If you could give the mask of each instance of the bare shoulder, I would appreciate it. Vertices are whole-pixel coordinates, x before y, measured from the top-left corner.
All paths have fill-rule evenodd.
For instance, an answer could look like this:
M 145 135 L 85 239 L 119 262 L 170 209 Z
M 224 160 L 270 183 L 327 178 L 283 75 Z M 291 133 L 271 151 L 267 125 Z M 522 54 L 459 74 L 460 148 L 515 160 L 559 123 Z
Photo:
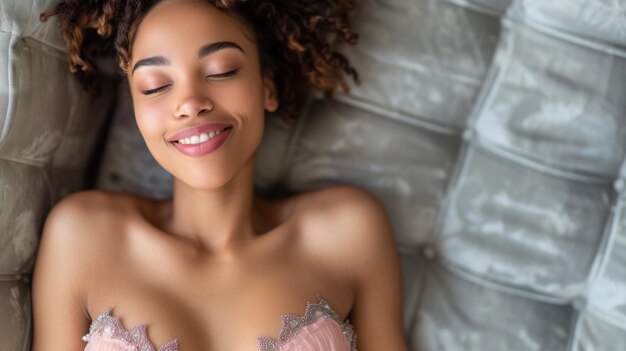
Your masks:
M 335 266 L 350 267 L 349 278 L 354 280 L 357 285 L 361 275 L 367 274 L 370 265 L 381 259 L 395 260 L 396 250 L 395 242 L 386 210 L 379 200 L 367 190 L 348 185 L 335 185 L 311 192 L 303 199 L 305 204 L 300 207 L 306 207 L 307 244 L 318 249 L 327 255 L 326 261 Z
M 319 225 L 331 225 L 333 233 L 342 229 L 346 229 L 341 235 L 352 239 L 369 240 L 386 240 L 393 239 L 391 233 L 378 230 L 366 230 L 374 225 L 381 226 L 390 225 L 386 210 L 379 200 L 367 190 L 355 186 L 345 185 L 336 185 L 311 192 L 305 201 L 308 208 L 307 215 L 311 216 Z
M 64 245 L 63 247 L 55 247 L 55 249 L 76 250 L 80 249 L 81 252 L 88 248 L 89 242 L 97 231 L 98 225 L 110 219 L 112 206 L 111 195 L 102 191 L 92 190 L 73 193 L 63 198 L 51 209 L 46 218 L 43 231 L 41 238 L 40 251 L 51 248 L 48 246 L 58 242 Z
M 67 258 L 73 260 L 76 265 L 88 269 L 91 262 L 98 261 L 104 256 L 110 256 L 120 253 L 119 247 L 123 241 L 119 240 L 124 231 L 125 219 L 137 212 L 137 198 L 129 194 L 117 193 L 98 190 L 87 190 L 70 194 L 59 201 L 50 211 L 45 222 L 41 240 L 41 250 L 53 249 L 52 243 L 58 243 L 53 250 L 66 250 L 73 254 Z
M 379 214 L 385 214 L 384 208 L 376 197 L 366 190 L 355 186 L 347 185 L 334 185 L 328 187 L 304 193 L 301 201 L 307 209 L 315 215 L 330 216 L 336 215 L 337 216 L 350 215 L 349 219 L 359 215 L 363 212 L 376 212 Z
M 369 218 L 372 220 L 382 220 L 386 215 L 386 210 L 375 196 L 366 190 L 355 186 L 345 185 L 337 185 L 320 190 L 320 197 L 332 211 L 328 211 L 327 215 L 338 217 L 351 223 L 349 224 L 361 223 Z
M 51 209 L 45 221 L 39 244 L 33 272 L 32 287 L 33 323 L 33 350 L 54 349 L 82 349 L 84 345 L 81 338 L 89 324 L 90 317 L 87 310 L 87 292 L 94 267 L 103 246 L 101 244 L 105 239 L 103 235 L 99 235 L 110 220 L 114 205 L 110 194 L 98 191 L 84 191 L 69 195 L 61 200 Z
M 317 248 L 325 262 L 344 274 L 351 282 L 354 292 L 355 298 L 351 316 L 357 335 L 358 349 L 363 351 L 384 349 L 409 350 L 403 333 L 402 316 L 403 299 L 401 267 L 396 244 L 386 209 L 376 197 L 366 190 L 354 186 L 340 185 L 320 190 L 309 194 L 306 204 L 309 209 L 306 214 L 311 220 L 310 228 L 316 228 L 308 234 L 307 245 Z
M 61 264 L 74 265 L 75 277 L 79 277 L 79 269 L 86 270 L 88 266 L 87 262 L 91 260 L 97 260 L 98 253 L 105 249 L 107 245 L 102 245 L 107 238 L 103 233 L 120 221 L 116 221 L 122 213 L 127 212 L 130 205 L 129 198 L 119 194 L 97 190 L 88 190 L 70 194 L 59 201 L 49 212 L 46 218 L 40 240 L 37 260 L 49 259 L 51 265 Z M 62 258 L 62 262 L 53 261 L 54 257 Z
M 111 192 L 100 190 L 87 190 L 73 193 L 63 198 L 52 208 L 47 217 L 45 225 L 50 228 L 54 232 L 62 232 L 62 235 L 76 235 L 78 240 L 81 236 L 93 240 L 95 236 L 104 231 L 98 229 L 104 229 L 113 225 L 118 225 L 123 222 L 119 221 L 120 217 L 127 216 L 133 213 L 137 212 L 139 198 L 129 194 Z
M 81 224 L 85 220 L 92 220 L 100 218 L 104 219 L 106 216 L 110 216 L 116 213 L 123 213 L 125 208 L 131 205 L 133 197 L 130 195 L 99 190 L 86 190 L 73 193 L 63 198 L 53 207 L 49 214 L 47 221 L 71 218 L 71 221 L 62 221 L 63 224 L 68 224 L 67 222 L 74 224 Z

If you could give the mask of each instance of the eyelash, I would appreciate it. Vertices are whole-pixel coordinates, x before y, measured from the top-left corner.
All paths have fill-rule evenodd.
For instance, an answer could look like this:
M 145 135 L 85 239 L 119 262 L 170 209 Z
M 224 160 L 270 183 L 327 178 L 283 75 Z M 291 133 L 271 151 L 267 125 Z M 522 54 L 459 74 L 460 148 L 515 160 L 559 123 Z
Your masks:
M 211 75 L 208 75 L 207 78 L 211 77 L 212 78 L 225 78 L 233 76 L 237 73 L 239 69 L 236 69 L 223 73 Z M 140 92 L 145 95 L 149 95 L 157 93 L 169 87 L 172 84 L 168 84 L 157 88 L 143 91 Z

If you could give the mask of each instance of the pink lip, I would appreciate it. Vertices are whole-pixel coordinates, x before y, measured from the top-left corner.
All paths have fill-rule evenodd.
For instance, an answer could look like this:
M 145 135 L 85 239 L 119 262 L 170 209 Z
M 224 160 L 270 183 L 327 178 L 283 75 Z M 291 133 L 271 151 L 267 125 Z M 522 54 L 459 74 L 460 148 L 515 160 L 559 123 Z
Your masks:
M 221 123 L 208 123 L 195 127 L 183 130 L 184 131 L 179 132 L 168 139 L 169 142 L 172 142 L 195 135 L 199 135 L 203 133 L 209 134 L 209 132 L 214 131 L 223 130 L 224 128 L 232 126 L 231 124 Z
M 202 156 L 213 152 L 223 145 L 232 130 L 232 127 L 227 130 L 222 132 L 218 135 L 211 139 L 205 142 L 198 144 L 181 144 L 177 142 L 172 142 L 175 148 L 176 148 L 182 153 L 188 156 Z

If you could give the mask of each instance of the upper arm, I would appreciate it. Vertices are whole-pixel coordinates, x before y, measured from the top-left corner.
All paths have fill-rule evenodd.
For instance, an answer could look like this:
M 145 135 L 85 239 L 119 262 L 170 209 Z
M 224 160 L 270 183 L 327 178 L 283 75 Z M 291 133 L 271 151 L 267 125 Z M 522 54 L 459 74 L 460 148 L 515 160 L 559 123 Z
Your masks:
M 85 304 L 85 293 L 88 282 L 89 261 L 86 257 L 88 245 L 85 234 L 85 213 L 89 194 L 77 193 L 64 198 L 51 210 L 45 222 L 39 245 L 33 273 L 32 290 L 33 318 L 33 351 L 54 350 L 83 350 L 85 346 L 82 336 L 87 333 L 90 321 Z
M 347 242 L 342 246 L 350 248 L 345 253 L 345 264 L 349 266 L 355 292 L 355 303 L 350 316 L 357 335 L 358 350 L 362 351 L 375 350 L 388 350 L 409 351 L 403 331 L 403 306 L 401 266 L 394 237 L 386 211 L 380 202 L 368 192 L 359 188 L 347 186 L 342 186 L 335 189 L 334 195 L 340 205 L 333 215 L 335 223 L 340 223 Z

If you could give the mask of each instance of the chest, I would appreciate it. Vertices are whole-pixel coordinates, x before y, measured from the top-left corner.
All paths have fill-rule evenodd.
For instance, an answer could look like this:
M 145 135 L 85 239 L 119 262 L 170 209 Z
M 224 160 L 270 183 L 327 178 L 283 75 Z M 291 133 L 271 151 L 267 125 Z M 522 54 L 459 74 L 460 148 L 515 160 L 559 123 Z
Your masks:
M 90 293 L 89 312 L 93 319 L 108 307 L 113 307 L 113 312 L 127 331 L 140 324 L 146 324 L 148 338 L 157 348 L 173 338 L 178 339 L 181 350 L 258 350 L 258 337 L 277 338 L 283 327 L 283 315 L 304 317 L 308 303 L 315 303 L 318 295 L 323 297 L 336 315 L 339 321 L 344 321 L 351 309 L 352 299 L 349 289 L 340 277 L 303 261 L 284 256 L 273 259 L 262 259 L 237 261 L 207 266 L 181 266 L 168 262 L 153 265 L 148 269 L 141 265 L 125 265 L 123 269 L 110 264 L 111 272 L 102 273 L 104 279 L 95 280 Z

